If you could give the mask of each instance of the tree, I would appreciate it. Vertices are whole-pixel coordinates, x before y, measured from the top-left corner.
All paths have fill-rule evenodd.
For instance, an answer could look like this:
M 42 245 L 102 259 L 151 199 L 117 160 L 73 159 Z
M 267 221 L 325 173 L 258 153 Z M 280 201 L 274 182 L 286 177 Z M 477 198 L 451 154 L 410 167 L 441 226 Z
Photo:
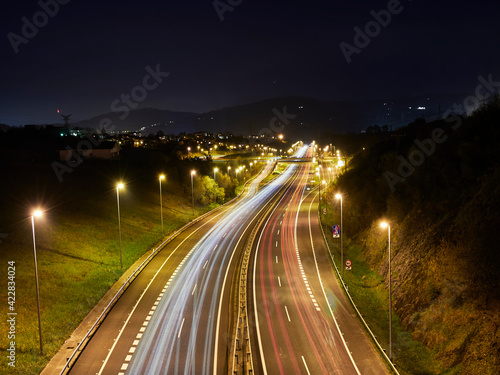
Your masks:
M 225 192 L 225 196 L 229 198 L 234 197 L 237 184 L 237 181 L 233 178 L 226 174 L 220 173 L 217 177 L 218 184 L 223 188 Z
M 202 176 L 201 178 L 197 178 L 194 183 L 194 197 L 196 202 L 201 205 L 205 206 L 218 201 L 223 201 L 225 194 L 223 188 L 218 186 L 213 179 L 207 176 Z

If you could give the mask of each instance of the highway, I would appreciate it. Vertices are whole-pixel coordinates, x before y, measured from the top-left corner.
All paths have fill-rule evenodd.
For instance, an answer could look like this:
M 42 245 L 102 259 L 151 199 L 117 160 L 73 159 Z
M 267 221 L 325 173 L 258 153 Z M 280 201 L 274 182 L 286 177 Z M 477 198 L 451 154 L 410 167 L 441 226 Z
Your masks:
M 307 192 L 304 186 L 316 176 L 307 163 L 290 165 L 286 171 L 261 190 L 257 190 L 258 184 L 272 165 L 248 187 L 244 198 L 211 214 L 181 233 L 161 250 L 123 294 L 84 349 L 71 369 L 70 374 L 228 374 L 235 316 L 233 281 L 238 272 L 238 262 L 250 233 L 265 212 L 271 211 L 259 233 L 253 256 L 253 288 L 249 296 L 251 341 L 255 374 L 387 374 L 385 366 L 364 333 L 333 273 L 321 236 L 317 214 L 317 194 L 315 190 Z
M 294 182 L 268 219 L 259 237 L 254 254 L 253 273 L 253 318 L 251 322 L 255 329 L 254 352 L 258 353 L 259 374 L 390 374 L 364 332 L 333 273 L 321 235 L 317 213 L 318 207 L 318 193 L 305 191 L 306 181 L 315 179 L 315 171 L 310 171 L 309 164 L 303 164 Z
M 273 182 L 257 192 L 257 187 L 264 174 L 253 182 L 244 198 L 207 217 L 180 234 L 161 251 L 141 273 L 118 301 L 87 345 L 70 371 L 71 374 L 146 374 L 161 373 L 206 374 L 227 372 L 227 353 L 230 340 L 228 336 L 231 316 L 230 300 L 232 272 L 247 235 L 259 214 L 292 175 L 296 167 L 291 167 Z

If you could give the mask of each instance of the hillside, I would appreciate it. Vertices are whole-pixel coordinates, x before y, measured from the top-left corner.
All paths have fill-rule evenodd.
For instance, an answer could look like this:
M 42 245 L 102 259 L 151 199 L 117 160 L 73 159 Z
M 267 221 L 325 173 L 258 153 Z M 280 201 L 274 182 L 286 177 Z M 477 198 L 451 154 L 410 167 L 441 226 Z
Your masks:
M 346 236 L 363 245 L 369 267 L 381 273 L 388 287 L 387 231 L 380 230 L 380 219 L 387 219 L 391 225 L 393 307 L 403 324 L 415 338 L 431 349 L 444 368 L 452 368 L 460 374 L 500 374 L 500 254 L 498 250 L 500 221 L 500 128 L 500 99 L 486 105 L 467 118 L 456 117 L 430 123 L 418 121 L 396 132 L 388 133 L 382 141 L 357 154 L 350 163 L 351 169 L 339 178 L 338 182 L 327 194 L 332 205 L 334 192 L 343 191 Z M 397 343 L 395 357 L 399 356 Z
M 112 122 L 106 127 L 114 130 L 125 131 L 140 131 L 143 127 L 146 134 L 152 133 L 156 134 L 160 129 L 165 133 L 172 133 L 177 134 L 181 132 L 190 132 L 193 130 L 188 127 L 189 123 L 184 120 L 194 115 L 192 112 L 181 112 L 165 110 L 161 110 L 152 108 L 144 108 L 142 109 L 116 112 L 112 112 L 96 116 L 90 119 L 72 123 L 71 127 L 102 129 L 101 121 L 105 119 Z
M 350 101 L 340 101 L 330 102 L 304 97 L 290 97 L 267 99 L 258 102 L 223 108 L 200 114 L 147 108 L 103 114 L 87 120 L 71 123 L 71 127 L 90 128 L 102 128 L 101 120 L 110 119 L 114 130 L 125 131 L 141 131 L 143 135 L 154 134 L 161 130 L 165 134 L 173 134 L 205 131 L 214 133 L 227 132 L 239 135 L 276 134 L 282 132 L 290 139 L 310 141 L 320 139 L 329 135 L 353 132 L 358 133 L 370 126 L 377 124 L 381 126 L 387 124 L 394 129 L 419 117 L 433 118 L 438 115 L 442 106 L 451 105 L 456 96 L 444 95 L 430 97 L 417 97 L 394 100 Z M 425 106 L 426 110 L 417 109 Z

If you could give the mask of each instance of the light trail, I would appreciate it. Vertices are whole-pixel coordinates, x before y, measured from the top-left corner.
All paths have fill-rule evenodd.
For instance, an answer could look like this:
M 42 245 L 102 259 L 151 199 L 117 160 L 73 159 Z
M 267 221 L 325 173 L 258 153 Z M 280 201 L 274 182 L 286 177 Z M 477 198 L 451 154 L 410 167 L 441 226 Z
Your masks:
M 262 190 L 258 191 L 259 178 L 250 187 L 248 195 L 244 198 L 231 210 L 224 214 L 223 218 L 209 232 L 204 235 L 187 255 L 177 273 L 168 286 L 155 311 L 138 345 L 127 369 L 127 373 L 132 374 L 146 373 L 205 374 L 213 373 L 215 365 L 214 355 L 217 355 L 217 333 L 215 328 L 218 318 L 217 309 L 220 303 L 220 297 L 227 270 L 238 240 L 247 227 L 239 221 L 250 222 L 259 210 L 276 192 L 293 173 L 296 167 L 292 165 L 284 173 L 268 184 Z M 194 296 L 186 286 L 197 284 L 198 288 Z M 187 333 L 175 340 L 181 329 Z M 240 224 L 235 226 L 236 221 Z
M 296 180 L 284 197 L 285 205 L 280 202 L 267 221 L 257 245 L 254 268 L 254 309 L 263 373 L 298 374 L 304 371 L 301 361 L 309 374 L 309 369 L 303 354 L 305 347 L 308 352 L 307 358 L 310 363 L 313 358 L 313 373 L 330 374 L 336 373 L 349 374 L 359 374 L 345 345 L 337 346 L 335 341 L 342 342 L 340 334 L 330 316 L 320 308 L 319 298 L 323 306 L 323 291 L 318 286 L 317 275 L 306 273 L 310 268 L 311 257 L 307 256 L 303 264 L 301 257 L 302 251 L 310 251 L 304 247 L 299 253 L 299 240 L 296 233 L 299 223 L 306 223 L 304 215 L 299 215 L 305 189 L 309 174 L 309 164 L 302 167 Z M 281 226 L 280 245 L 277 250 L 271 233 L 276 233 L 278 221 Z M 273 264 L 271 257 L 276 250 L 282 259 L 279 266 Z M 291 321 L 291 312 L 294 317 L 294 325 L 284 325 L 285 320 Z M 280 283 L 286 277 L 287 285 Z M 319 295 L 315 295 L 315 287 Z M 277 292 L 278 284 L 281 291 Z M 263 318 L 263 323 L 258 322 Z

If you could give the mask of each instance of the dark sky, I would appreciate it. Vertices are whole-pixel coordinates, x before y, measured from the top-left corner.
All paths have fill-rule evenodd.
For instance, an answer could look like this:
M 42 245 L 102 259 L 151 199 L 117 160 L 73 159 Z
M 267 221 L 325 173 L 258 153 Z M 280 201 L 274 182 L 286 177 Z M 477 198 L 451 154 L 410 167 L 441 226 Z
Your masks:
M 478 83 L 477 77 L 492 75 L 494 81 L 500 81 L 500 2 L 496 1 L 454 1 L 402 0 L 386 26 L 376 29 L 371 11 L 383 11 L 398 1 L 337 1 L 183 0 L 173 1 L 105 0 L 65 0 L 54 9 L 55 0 L 44 0 L 50 7 L 52 15 L 44 16 L 38 1 L 4 1 L 1 17 L 2 36 L 0 43 L 1 61 L 0 123 L 15 125 L 30 123 L 60 122 L 56 109 L 73 114 L 72 121 L 82 120 L 111 111 L 112 103 L 124 94 L 144 95 L 138 109 L 149 106 L 164 109 L 199 112 L 276 97 L 297 95 L 329 100 L 381 99 L 447 93 L 471 95 Z M 370 21 L 373 28 L 370 43 L 351 56 L 349 64 L 339 46 L 343 42 L 354 46 L 355 26 L 364 30 Z M 150 90 L 141 89 L 147 66 L 170 74 Z M 35 36 L 23 31 L 23 17 L 31 22 L 35 19 L 40 26 Z M 224 12 L 222 22 L 213 4 L 225 4 L 233 10 Z M 148 80 L 151 89 L 155 82 Z

